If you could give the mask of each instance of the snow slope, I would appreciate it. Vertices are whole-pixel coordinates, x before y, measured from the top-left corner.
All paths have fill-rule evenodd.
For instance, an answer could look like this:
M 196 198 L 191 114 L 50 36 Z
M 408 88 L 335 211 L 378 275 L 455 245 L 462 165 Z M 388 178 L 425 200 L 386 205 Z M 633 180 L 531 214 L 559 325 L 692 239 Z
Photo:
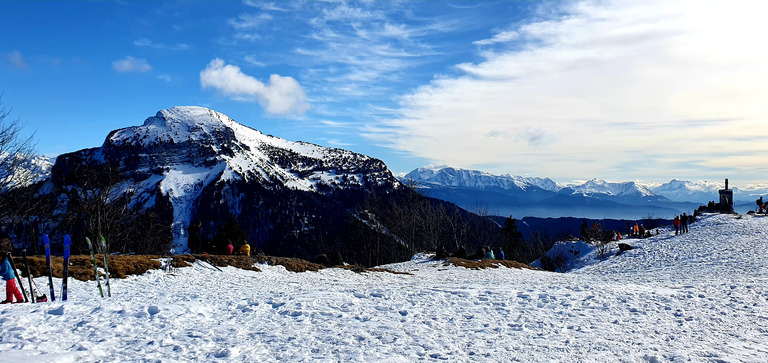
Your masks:
M 275 266 L 260 266 L 262 273 L 224 268 L 223 273 L 202 265 L 180 269 L 173 275 L 157 271 L 112 282 L 113 298 L 97 298 L 95 283 L 71 282 L 70 301 L 35 304 L 0 305 L 0 361 L 70 362 L 305 361 L 498 361 L 739 362 L 765 362 L 768 355 L 768 217 L 712 215 L 693 223 L 688 234 L 676 237 L 668 231 L 646 240 L 628 240 L 636 249 L 566 274 L 503 268 L 476 270 L 447 266 L 421 255 L 408 262 L 386 266 L 412 275 L 384 273 L 358 274 L 337 268 L 297 274 Z M 47 285 L 44 278 L 36 279 L 40 287 Z

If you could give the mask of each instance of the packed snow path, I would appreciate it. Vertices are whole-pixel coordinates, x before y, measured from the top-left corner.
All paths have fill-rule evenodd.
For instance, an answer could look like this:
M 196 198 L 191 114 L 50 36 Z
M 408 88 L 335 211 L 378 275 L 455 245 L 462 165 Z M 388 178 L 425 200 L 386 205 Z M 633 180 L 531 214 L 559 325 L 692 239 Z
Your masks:
M 158 271 L 122 280 L 112 280 L 113 298 L 98 299 L 95 283 L 70 282 L 70 301 L 0 306 L 0 361 L 72 362 L 303 361 L 546 361 L 707 362 L 768 362 L 768 217 L 709 216 L 692 225 L 690 233 L 679 237 L 667 231 L 650 239 L 628 241 L 639 248 L 568 274 L 502 268 L 481 270 L 448 267 L 419 255 L 412 261 L 385 267 L 414 274 L 369 273 L 361 274 L 330 268 L 319 272 L 291 273 L 278 266 L 260 266 L 262 273 L 224 267 L 222 273 L 204 265 L 180 269 L 173 275 Z M 38 286 L 47 288 L 47 280 L 38 278 Z

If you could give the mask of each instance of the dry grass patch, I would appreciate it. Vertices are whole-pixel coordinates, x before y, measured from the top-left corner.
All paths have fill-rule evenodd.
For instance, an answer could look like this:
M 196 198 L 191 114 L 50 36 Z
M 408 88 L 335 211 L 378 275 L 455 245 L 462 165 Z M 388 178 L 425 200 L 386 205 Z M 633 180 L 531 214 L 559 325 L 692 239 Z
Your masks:
M 403 272 L 380 268 L 368 268 L 358 265 L 345 265 L 341 266 L 332 266 L 332 268 L 340 268 L 344 269 L 358 273 L 369 272 L 386 272 L 394 274 L 413 275 L 412 273 L 408 272 Z
M 205 261 L 217 267 L 224 267 L 231 266 L 242 269 L 254 271 L 262 271 L 253 265 L 257 262 L 254 258 L 245 256 L 231 255 L 185 255 L 183 256 L 176 256 L 173 258 L 180 257 L 186 257 L 187 261 L 189 262 L 194 262 L 196 258 Z M 188 260 L 190 257 L 193 261 L 188 261 Z
M 151 269 L 160 269 L 161 263 L 157 260 L 160 256 L 144 255 L 108 255 L 108 260 L 110 277 L 119 278 L 123 278 L 129 275 L 140 275 Z M 75 279 L 83 281 L 95 280 L 94 269 L 89 255 L 72 255 L 69 261 L 69 276 Z M 48 269 L 45 256 L 29 256 L 28 259 L 30 273 L 33 277 L 48 276 Z M 63 257 L 55 256 L 51 256 L 51 268 L 53 277 L 63 278 Z M 17 267 L 22 271 L 22 275 L 26 277 L 26 271 L 23 267 L 23 259 L 20 257 L 14 257 L 14 261 Z M 97 267 L 104 268 L 103 255 L 95 255 Z
M 325 266 L 300 259 L 295 258 L 279 257 L 260 255 L 252 257 L 256 262 L 264 264 L 284 266 L 288 271 L 295 272 L 318 271 L 325 268 Z
M 500 266 L 504 266 L 510 268 L 541 270 L 539 269 L 516 261 L 508 260 L 493 260 L 489 259 L 473 260 L 469 260 L 453 257 L 448 257 L 443 264 L 445 266 L 450 266 L 450 265 L 478 270 L 489 268 L 497 268 Z

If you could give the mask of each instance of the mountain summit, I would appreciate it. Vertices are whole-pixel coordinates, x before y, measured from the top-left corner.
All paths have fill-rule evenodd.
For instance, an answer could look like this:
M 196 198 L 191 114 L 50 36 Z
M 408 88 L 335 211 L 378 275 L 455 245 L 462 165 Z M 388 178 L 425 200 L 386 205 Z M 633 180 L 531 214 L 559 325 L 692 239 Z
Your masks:
M 136 158 L 129 160 L 133 166 L 141 168 L 182 164 L 207 169 L 229 179 L 256 180 L 269 185 L 279 185 L 294 189 L 309 191 L 325 190 L 370 184 L 383 185 L 388 183 L 395 187 L 398 183 L 381 161 L 367 156 L 340 149 L 324 147 L 304 142 L 292 142 L 276 137 L 265 135 L 258 131 L 238 123 L 222 113 L 203 107 L 175 107 L 160 112 L 146 120 L 142 126 L 130 127 L 114 131 L 108 136 L 102 148 L 107 151 L 118 150 Z

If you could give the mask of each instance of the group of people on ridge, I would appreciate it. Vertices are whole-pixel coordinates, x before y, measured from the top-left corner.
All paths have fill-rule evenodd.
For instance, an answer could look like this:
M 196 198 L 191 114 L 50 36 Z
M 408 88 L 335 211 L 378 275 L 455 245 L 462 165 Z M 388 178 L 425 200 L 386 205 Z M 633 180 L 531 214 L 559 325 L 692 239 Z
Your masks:
M 248 241 L 244 241 L 244 243 L 238 250 L 237 255 L 240 255 L 248 257 L 250 256 L 250 251 L 251 249 L 249 244 Z M 228 241 L 228 243 L 225 247 L 225 254 L 228 255 L 232 255 L 234 251 L 234 246 L 231 241 Z
M 650 231 L 645 228 L 643 224 L 641 224 L 635 223 L 630 229 L 629 233 L 628 233 L 630 237 L 639 238 L 645 238 L 650 236 L 651 235 Z
M 675 229 L 675 233 L 676 235 L 689 232 L 688 226 L 691 219 L 686 213 L 684 213 L 680 216 L 676 215 L 673 221 L 674 223 Z
M 505 255 L 503 250 L 499 247 L 498 250 L 498 256 L 494 253 L 493 249 L 489 246 L 482 248 L 486 259 L 490 259 L 494 260 L 496 259 L 503 260 L 505 259 Z

